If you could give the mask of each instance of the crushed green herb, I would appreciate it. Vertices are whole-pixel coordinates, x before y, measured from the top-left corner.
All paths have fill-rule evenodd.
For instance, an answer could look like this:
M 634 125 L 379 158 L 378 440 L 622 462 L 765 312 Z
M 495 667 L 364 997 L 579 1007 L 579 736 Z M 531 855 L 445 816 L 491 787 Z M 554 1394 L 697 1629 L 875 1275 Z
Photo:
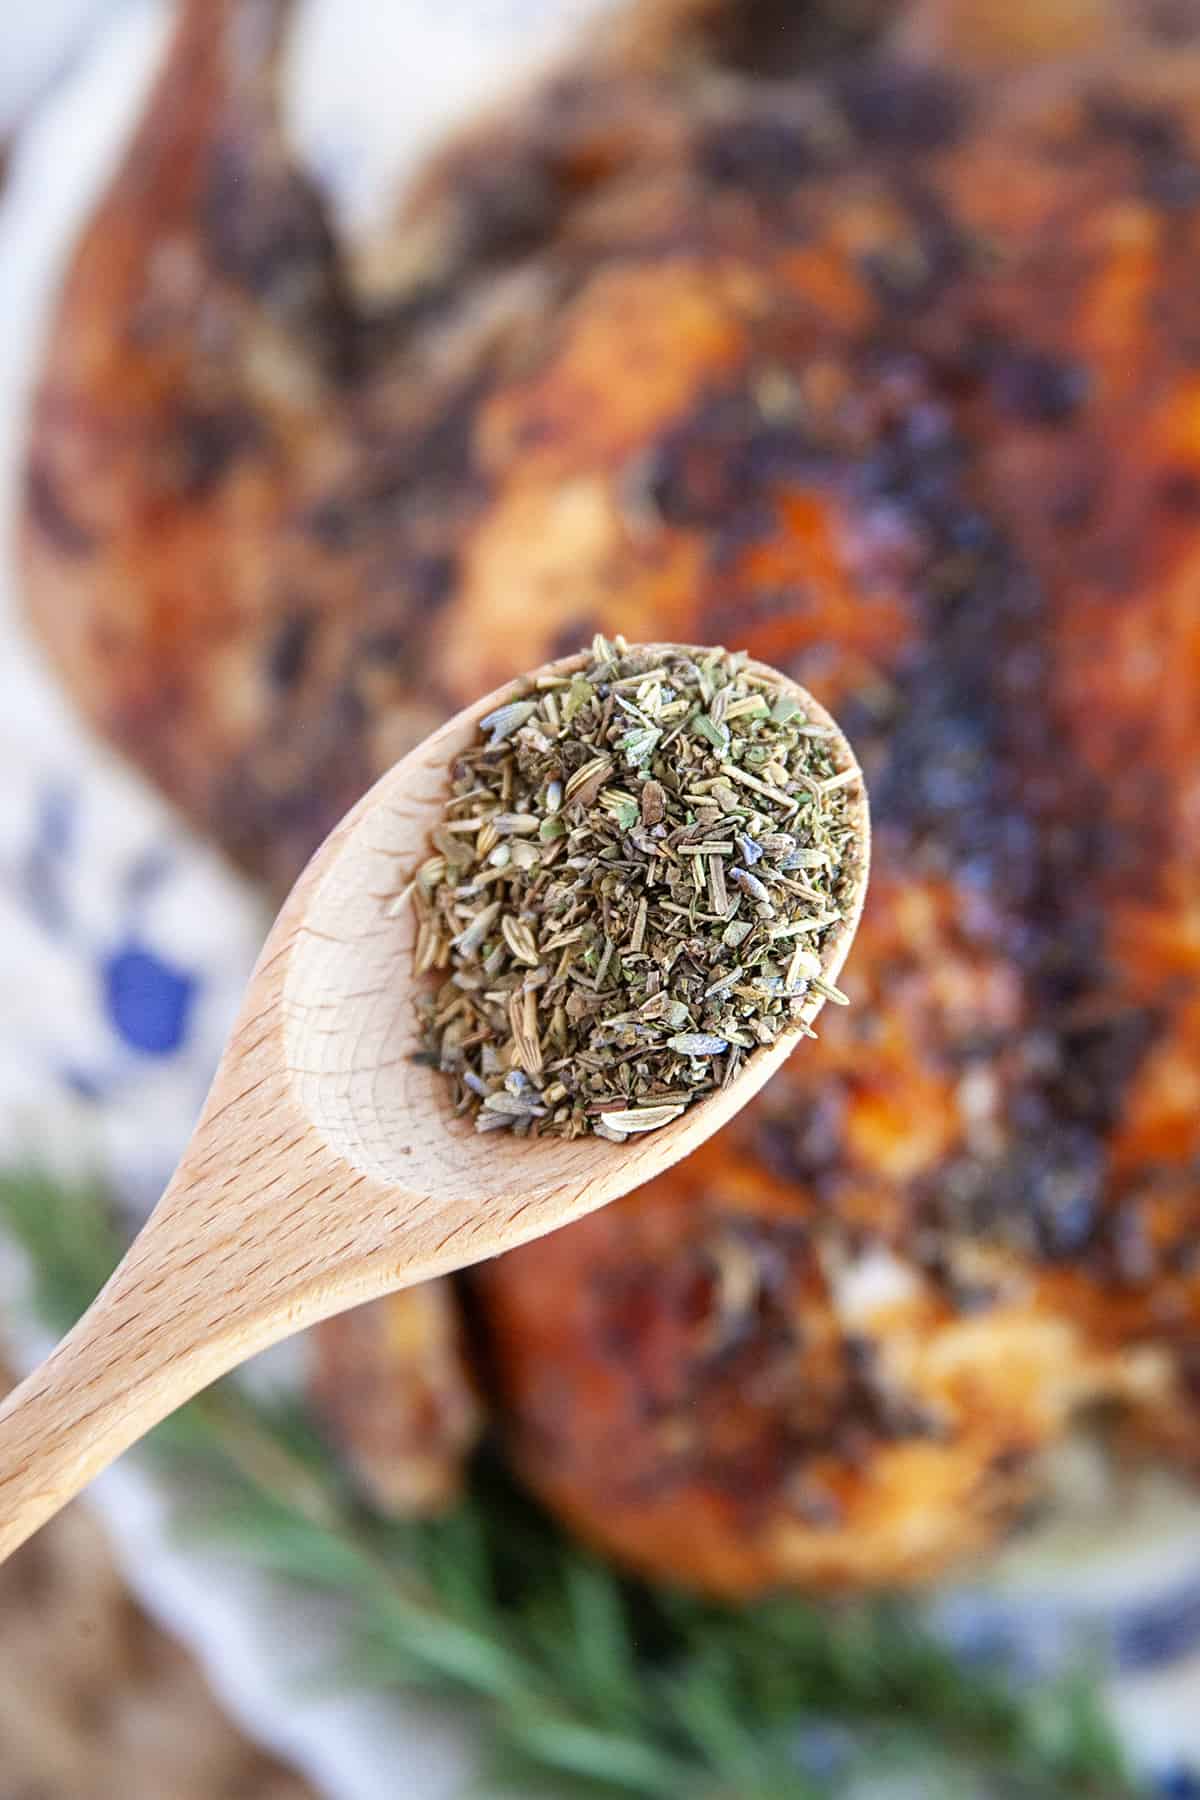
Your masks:
M 481 721 L 479 740 L 455 762 L 445 812 L 412 889 L 419 916 L 414 967 L 435 980 L 426 1008 L 424 1057 L 454 1080 L 458 1110 L 474 1115 L 476 1129 L 573 1137 L 590 1130 L 616 1141 L 670 1123 L 694 1101 L 735 1080 L 748 1057 L 801 1019 L 812 993 L 843 1004 L 846 997 L 824 979 L 822 950 L 843 919 L 853 873 L 854 813 L 849 799 L 859 772 L 837 763 L 839 739 L 829 725 L 810 718 L 782 678 L 740 653 L 662 645 L 638 647 L 598 636 L 573 673 L 542 675 Z

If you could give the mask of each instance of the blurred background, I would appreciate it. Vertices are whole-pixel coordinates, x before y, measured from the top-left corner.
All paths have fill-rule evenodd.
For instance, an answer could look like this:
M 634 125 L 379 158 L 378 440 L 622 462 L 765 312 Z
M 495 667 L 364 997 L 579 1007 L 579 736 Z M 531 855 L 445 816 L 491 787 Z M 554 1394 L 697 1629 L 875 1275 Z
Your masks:
M 109 1179 L 133 1218 L 152 1201 L 187 1134 L 268 916 L 261 898 L 172 822 L 154 797 L 81 731 L 23 632 L 11 537 L 29 399 L 64 260 L 133 129 L 178 11 L 171 0 L 51 0 L 13 11 L 0 28 L 0 447 L 5 517 L 1 631 L 7 777 L 0 781 L 6 949 L 1 953 L 0 1142 L 6 1164 Z M 98 1502 L 120 1562 L 91 1502 L 75 1506 L 0 1572 L 0 1795 L 5 1800 L 96 1800 L 112 1795 L 279 1800 L 319 1793 L 394 1794 L 400 1765 L 406 1792 L 458 1793 L 467 1772 L 456 1734 L 395 1723 L 391 1707 L 345 1700 L 333 1679 L 314 1697 L 310 1667 L 333 1655 L 337 1635 L 321 1616 L 283 1611 L 241 1571 L 176 1554 L 159 1488 L 122 1470 Z M 295 143 L 349 232 L 376 226 L 410 169 L 460 120 L 565 43 L 589 7 L 542 0 L 380 7 L 371 0 L 308 0 L 296 10 L 284 95 Z M 9 1259 L 0 1385 L 46 1341 L 28 1304 L 24 1265 Z M 274 1633 L 300 1639 L 302 1673 L 278 1681 L 269 1669 Z M 133 930 L 140 959 L 122 1001 L 112 974 Z M 152 1617 L 130 1596 L 130 1576 Z M 213 1581 L 227 1593 L 210 1605 Z
M 82 1310 L 175 1166 L 273 908 L 309 849 L 370 777 L 455 704 L 599 630 L 750 645 L 834 705 L 869 768 L 881 858 L 848 1013 L 723 1143 L 627 1206 L 452 1290 L 441 1285 L 336 1323 L 199 1402 L 0 1569 L 0 1800 L 519 1796 L 716 1800 L 929 1795 L 1008 1800 L 1200 1794 L 1200 1515 L 1194 1493 L 1200 1066 L 1200 426 L 1194 272 L 1200 247 L 1200 19 L 1184 0 L 807 4 L 802 0 L 296 0 L 38 0 L 0 26 L 0 1388 Z

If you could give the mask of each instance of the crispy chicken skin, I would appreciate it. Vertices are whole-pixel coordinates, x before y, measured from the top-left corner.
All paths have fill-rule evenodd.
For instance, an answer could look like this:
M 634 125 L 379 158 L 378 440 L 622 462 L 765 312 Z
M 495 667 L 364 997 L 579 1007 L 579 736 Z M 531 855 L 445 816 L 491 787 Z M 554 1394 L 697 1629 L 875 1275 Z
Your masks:
M 1194 1462 L 1200 1392 L 1200 549 L 1200 60 L 1185 9 L 930 5 L 853 51 L 796 8 L 679 5 L 638 22 L 448 152 L 370 255 L 341 255 L 281 142 L 271 98 L 277 6 L 186 6 L 173 55 L 124 167 L 70 267 L 33 418 L 22 538 L 26 593 L 38 629 L 87 715 L 242 862 L 279 888 L 361 785 L 450 707 L 600 630 L 745 646 L 804 681 L 839 714 L 869 773 L 877 836 L 873 892 L 845 982 L 853 998 L 721 1138 L 636 1196 L 479 1271 L 471 1286 L 506 1441 L 526 1478 L 580 1532 L 638 1569 L 736 1594 L 782 1583 L 857 1586 L 929 1577 L 994 1540 L 1037 1487 L 1037 1458 L 1091 1405 L 1119 1401 L 1134 1435 Z M 397 1373 L 397 1409 L 421 1388 Z
M 438 1512 L 452 1504 L 459 1494 L 461 1457 L 476 1443 L 481 1411 L 467 1362 L 461 1320 L 450 1283 L 427 1282 L 337 1316 L 321 1327 L 311 1394 L 318 1414 L 363 1491 L 381 1511 L 401 1514 Z

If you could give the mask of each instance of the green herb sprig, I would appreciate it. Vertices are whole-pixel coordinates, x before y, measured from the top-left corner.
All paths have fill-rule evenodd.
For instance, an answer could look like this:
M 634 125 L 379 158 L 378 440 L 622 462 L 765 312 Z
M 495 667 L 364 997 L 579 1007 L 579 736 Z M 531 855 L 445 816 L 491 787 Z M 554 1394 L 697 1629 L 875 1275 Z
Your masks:
M 193 1501 L 180 1523 L 266 1569 L 337 1599 L 343 1651 L 328 1679 L 444 1696 L 474 1708 L 487 1758 L 483 1796 L 552 1794 L 558 1800 L 843 1800 L 886 1791 L 878 1779 L 907 1778 L 906 1792 L 964 1800 L 1125 1800 L 1137 1790 L 1089 1684 L 1082 1676 L 1025 1689 L 1001 1674 L 965 1668 L 921 1627 L 916 1608 L 897 1601 L 820 1606 L 787 1597 L 739 1609 L 627 1581 L 568 1539 L 485 1457 L 466 1501 L 447 1519 L 416 1524 L 381 1520 L 355 1502 L 339 1466 L 296 1408 L 267 1405 L 227 1380 L 181 1410 L 150 1441 L 154 1452 L 188 1471 Z M 82 1311 L 109 1273 L 122 1246 L 100 1191 L 22 1175 L 0 1179 L 0 1225 L 28 1254 L 36 1303 L 47 1325 L 62 1330 Z

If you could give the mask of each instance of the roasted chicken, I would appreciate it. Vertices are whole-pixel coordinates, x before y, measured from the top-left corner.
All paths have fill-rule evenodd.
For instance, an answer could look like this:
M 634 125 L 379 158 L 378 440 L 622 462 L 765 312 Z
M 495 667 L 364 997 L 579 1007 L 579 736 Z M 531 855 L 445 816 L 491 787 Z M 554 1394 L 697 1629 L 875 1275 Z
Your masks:
M 1200 1430 L 1200 41 L 1185 7 L 941 0 L 895 18 L 765 3 L 656 6 L 615 22 L 576 62 L 447 149 L 379 243 L 341 244 L 282 137 L 274 89 L 286 8 L 266 0 L 191 0 L 125 162 L 69 266 L 32 418 L 21 548 L 29 612 L 78 703 L 202 828 L 277 891 L 366 782 L 451 707 L 602 630 L 744 647 L 794 674 L 838 713 L 869 772 L 877 835 L 875 885 L 845 982 L 853 998 L 726 1133 L 627 1201 L 478 1271 L 467 1293 L 482 1382 L 515 1465 L 552 1508 L 630 1567 L 736 1594 L 781 1584 L 862 1585 L 929 1577 L 997 1539 L 1037 1490 L 1040 1454 L 1096 1407 L 1121 1421 L 1121 1442 L 1194 1463 Z M 390 1362 L 386 1321 L 361 1336 L 399 1422 L 437 1392 L 420 1447 L 442 1465 L 413 1483 L 373 1471 L 394 1502 L 445 1496 L 473 1416 L 445 1288 Z M 356 1338 L 333 1326 L 322 1387 L 336 1396 Z

